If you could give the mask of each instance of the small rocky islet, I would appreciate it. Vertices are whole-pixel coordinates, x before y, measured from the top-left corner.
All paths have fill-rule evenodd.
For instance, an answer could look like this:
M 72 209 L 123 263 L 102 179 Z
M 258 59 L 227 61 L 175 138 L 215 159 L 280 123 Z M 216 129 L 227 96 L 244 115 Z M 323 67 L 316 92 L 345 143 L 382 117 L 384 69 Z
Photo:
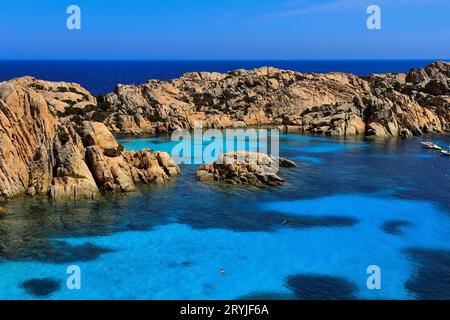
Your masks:
M 170 132 L 177 129 L 193 129 L 196 123 L 201 122 L 204 128 L 238 128 L 250 126 L 271 125 L 289 131 L 336 136 L 362 135 L 368 137 L 406 137 L 428 133 L 450 132 L 450 62 L 435 62 L 425 68 L 403 73 L 378 74 L 362 77 L 344 73 L 301 73 L 267 67 L 251 70 L 238 70 L 222 74 L 201 72 L 189 73 L 171 81 L 151 80 L 141 85 L 117 85 L 115 92 L 96 97 L 76 83 L 52 82 L 24 77 L 0 83 L 0 199 L 8 199 L 23 195 L 47 195 L 55 199 L 95 198 L 103 192 L 128 192 L 134 190 L 137 184 L 164 183 L 180 173 L 180 168 L 167 153 L 149 150 L 125 151 L 113 134 L 139 135 Z M 276 175 L 260 178 L 246 166 L 224 171 L 215 164 L 201 166 L 197 176 L 201 180 L 224 180 L 235 183 L 262 185 L 281 185 L 283 180 Z
M 220 155 L 218 160 L 211 164 L 203 164 L 198 170 L 196 176 L 199 181 L 224 181 L 230 184 L 251 185 L 258 187 L 271 186 L 280 186 L 284 184 L 284 180 L 278 176 L 279 167 L 294 168 L 297 166 L 293 161 L 283 158 L 275 158 L 271 155 L 253 152 L 241 151 L 235 151 Z

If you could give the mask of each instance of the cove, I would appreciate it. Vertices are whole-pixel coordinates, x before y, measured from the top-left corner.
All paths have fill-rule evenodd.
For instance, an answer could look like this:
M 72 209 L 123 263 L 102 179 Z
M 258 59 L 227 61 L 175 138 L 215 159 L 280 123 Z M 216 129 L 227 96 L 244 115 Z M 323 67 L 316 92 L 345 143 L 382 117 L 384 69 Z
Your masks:
M 276 299 L 340 298 L 339 291 L 353 299 L 412 299 L 446 297 L 450 287 L 447 283 L 435 280 L 449 275 L 450 227 L 449 159 L 433 153 L 431 157 L 416 157 L 430 152 L 421 148 L 419 139 L 398 140 L 394 142 L 344 141 L 337 139 L 289 134 L 280 137 L 282 156 L 296 159 L 299 168 L 279 172 L 287 182 L 280 188 L 256 188 L 195 181 L 196 165 L 182 165 L 182 175 L 165 185 L 141 187 L 131 194 L 106 195 L 100 199 L 60 202 L 37 198 L 33 199 L 23 198 L 1 204 L 8 212 L 0 216 L 0 299 L 37 299 L 23 288 L 22 283 L 41 295 L 42 299 L 240 299 L 251 297 L 264 297 Z M 150 145 L 156 149 L 170 147 L 166 136 L 148 139 L 126 139 L 125 148 L 134 151 Z M 81 272 L 81 290 L 68 290 L 65 285 L 67 264 L 79 265 Z M 366 286 L 368 265 L 380 265 L 382 277 L 382 290 L 368 290 Z M 60 288 L 50 281 L 26 282 L 37 279 L 50 279 L 61 282 Z M 332 144 L 326 152 L 306 152 Z M 449 137 L 441 136 L 443 144 L 450 144 Z M 357 145 L 354 149 L 340 146 Z

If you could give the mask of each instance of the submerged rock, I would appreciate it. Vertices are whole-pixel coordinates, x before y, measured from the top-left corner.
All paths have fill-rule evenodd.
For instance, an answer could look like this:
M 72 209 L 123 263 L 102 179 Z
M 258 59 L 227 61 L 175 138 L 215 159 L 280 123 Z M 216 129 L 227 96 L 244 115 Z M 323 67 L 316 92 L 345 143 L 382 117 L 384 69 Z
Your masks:
M 48 297 L 52 294 L 60 289 L 60 285 L 61 281 L 48 278 L 44 278 L 42 279 L 32 279 L 24 281 L 20 286 L 29 294 L 35 297 L 43 298 Z
M 409 257 L 416 267 L 414 272 L 405 284 L 405 288 L 410 292 L 415 295 L 416 298 L 422 300 L 450 300 L 450 251 L 444 250 L 438 250 L 423 248 L 409 248 L 403 251 Z
M 286 279 L 285 284 L 286 287 L 293 291 L 296 297 L 301 300 L 355 300 L 356 298 L 357 286 L 352 282 L 344 278 L 322 275 L 299 274 L 299 275 L 290 276 Z
M 237 151 L 223 154 L 213 164 L 205 164 L 199 167 L 196 176 L 199 181 L 224 181 L 231 184 L 237 184 L 252 185 L 257 187 L 272 186 L 280 186 L 284 184 L 284 180 L 277 175 L 280 167 L 297 167 L 293 161 L 282 158 L 275 158 L 270 155 L 255 152 Z
M 88 261 L 97 259 L 101 255 L 112 252 L 111 249 L 100 247 L 90 243 L 86 243 L 82 245 L 71 245 L 63 241 L 50 241 L 36 237 L 21 236 L 10 239 L 12 240 L 1 238 L 6 241 L 0 243 L 0 256 L 9 260 L 21 260 L 30 259 L 44 263 L 53 263 L 60 264 L 81 261 Z
M 385 233 L 393 235 L 402 235 L 403 233 L 403 229 L 404 227 L 408 227 L 412 225 L 410 222 L 401 220 L 391 220 L 384 222 L 382 226 L 382 229 Z
M 224 208 L 226 209 L 213 211 L 206 218 L 202 211 L 179 214 L 177 218 L 178 223 L 189 225 L 191 228 L 200 230 L 209 229 L 225 229 L 240 232 L 273 232 L 282 228 L 287 228 L 301 230 L 312 228 L 347 228 L 352 227 L 360 222 L 356 219 L 351 217 L 341 216 L 321 216 L 299 215 L 292 215 L 274 212 L 269 212 L 262 214 L 258 212 L 240 212 L 236 215 L 237 209 Z

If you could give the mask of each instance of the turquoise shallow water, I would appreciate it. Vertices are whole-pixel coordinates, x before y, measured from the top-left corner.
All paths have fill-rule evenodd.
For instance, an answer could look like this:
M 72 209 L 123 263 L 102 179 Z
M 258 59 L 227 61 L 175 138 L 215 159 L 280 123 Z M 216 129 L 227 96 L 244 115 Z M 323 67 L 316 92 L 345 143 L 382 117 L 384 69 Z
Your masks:
M 283 187 L 262 189 L 231 186 L 219 183 L 202 183 L 195 181 L 196 165 L 182 165 L 183 174 L 165 186 L 140 187 L 137 192 L 127 195 L 107 196 L 95 201 L 53 202 L 42 199 L 22 199 L 3 204 L 9 211 L 0 217 L 0 299 L 183 299 L 296 298 L 417 299 L 450 298 L 450 158 L 421 148 L 418 139 L 382 141 L 345 140 L 288 134 L 281 136 L 281 155 L 297 161 L 299 168 L 281 170 L 280 175 L 287 181 Z M 175 145 L 166 137 L 145 139 L 121 140 L 127 150 L 151 148 L 169 152 Z M 25 281 L 45 278 L 57 284 L 45 297 L 26 289 Z M 65 284 L 67 266 L 74 264 L 81 268 L 81 290 L 68 290 Z M 381 267 L 381 290 L 369 290 L 366 285 L 367 275 L 366 270 L 371 264 Z M 438 136 L 442 144 L 450 145 L 450 137 Z M 44 283 L 38 283 L 38 288 L 45 289 Z

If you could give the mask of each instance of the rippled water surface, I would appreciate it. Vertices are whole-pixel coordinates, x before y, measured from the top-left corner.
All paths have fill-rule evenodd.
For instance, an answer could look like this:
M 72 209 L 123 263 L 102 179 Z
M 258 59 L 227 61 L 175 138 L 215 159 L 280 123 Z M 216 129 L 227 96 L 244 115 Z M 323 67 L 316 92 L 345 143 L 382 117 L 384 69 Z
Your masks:
M 0 204 L 8 210 L 0 215 L 0 299 L 244 299 L 251 298 L 278 299 L 450 299 L 450 158 L 420 147 L 420 139 L 380 141 L 344 140 L 287 134 L 281 136 L 281 155 L 297 161 L 299 168 L 281 170 L 280 175 L 287 181 L 283 187 L 262 189 L 232 186 L 221 183 L 202 183 L 195 180 L 196 165 L 182 165 L 182 175 L 163 186 L 144 186 L 132 194 L 107 196 L 95 201 L 52 202 L 44 199 L 22 199 Z M 127 150 L 147 148 L 169 151 L 175 146 L 167 137 L 145 139 L 121 140 Z M 68 290 L 66 286 L 66 267 L 78 264 L 82 273 L 81 290 Z M 367 290 L 367 269 L 371 265 L 378 265 L 382 272 L 382 290 Z M 450 136 L 433 137 L 444 145 L 450 145 Z

